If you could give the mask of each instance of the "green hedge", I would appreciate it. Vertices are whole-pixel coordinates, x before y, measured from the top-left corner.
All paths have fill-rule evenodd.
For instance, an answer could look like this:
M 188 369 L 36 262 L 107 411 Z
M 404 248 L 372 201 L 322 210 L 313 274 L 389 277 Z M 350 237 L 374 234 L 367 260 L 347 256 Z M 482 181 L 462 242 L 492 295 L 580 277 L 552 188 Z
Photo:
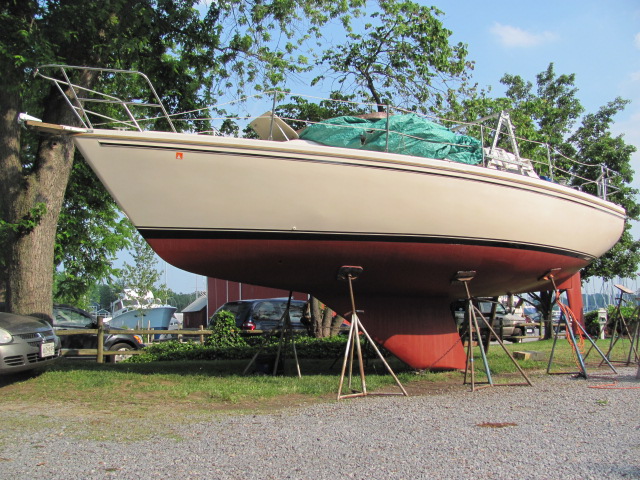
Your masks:
M 594 310 L 585 314 L 585 327 L 588 333 L 593 337 L 599 336 L 600 332 L 600 325 L 598 321 L 598 310 Z M 635 306 L 621 306 L 620 311 L 622 315 L 623 315 L 628 327 L 633 330 L 632 326 L 636 324 L 632 323 L 636 320 L 634 316 L 635 310 Z M 607 330 L 607 334 L 611 334 L 617 314 L 617 308 L 613 305 L 609 305 L 607 309 L 607 322 L 606 326 Z M 617 330 L 621 331 L 621 326 L 619 325 Z
M 248 339 L 241 338 L 244 344 L 226 345 L 216 345 L 214 341 L 207 340 L 204 345 L 193 342 L 185 342 L 171 341 L 153 344 L 145 348 L 142 354 L 130 357 L 127 361 L 134 363 L 161 361 L 188 360 L 249 359 L 257 352 L 258 346 L 262 341 L 262 337 L 255 337 Z M 317 339 L 306 336 L 295 336 L 296 351 L 299 358 L 335 358 L 344 354 L 347 336 L 342 335 L 334 337 Z M 278 346 L 278 337 L 273 337 L 263 350 L 264 355 L 276 355 Z M 290 344 L 285 347 L 290 349 Z

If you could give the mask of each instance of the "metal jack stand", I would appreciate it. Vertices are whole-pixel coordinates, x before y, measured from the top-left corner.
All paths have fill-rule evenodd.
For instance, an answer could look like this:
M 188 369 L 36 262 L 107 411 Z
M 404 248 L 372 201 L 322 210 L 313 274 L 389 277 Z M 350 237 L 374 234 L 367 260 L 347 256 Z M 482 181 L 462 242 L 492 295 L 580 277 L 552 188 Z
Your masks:
M 278 326 L 270 331 L 265 335 L 259 348 L 243 372 L 245 375 L 254 363 L 268 342 L 276 332 L 279 332 L 279 343 L 273 368 L 272 375 L 275 376 L 277 372 L 283 348 L 290 341 L 296 365 L 297 375 L 301 379 L 301 372 L 294 339 L 293 338 L 293 331 L 290 318 L 290 308 L 293 292 L 290 291 L 286 308 L 282 316 L 279 321 Z M 284 357 L 282 357 L 282 363 L 284 369 Z
M 387 395 L 401 395 L 408 396 L 408 394 L 361 323 L 356 312 L 352 283 L 363 271 L 363 267 L 353 266 L 342 266 L 338 272 L 338 280 L 348 280 L 351 305 L 351 321 L 344 357 L 337 397 L 338 400 L 355 397 L 371 395 L 367 392 L 362 352 L 360 341 L 360 333 L 362 333 L 373 348 L 378 356 L 394 379 L 403 393 L 392 394 Z M 352 379 L 354 356 L 354 349 L 357 353 L 357 357 L 362 389 L 361 393 L 352 389 Z M 345 375 L 347 367 L 347 362 L 349 366 L 348 387 L 352 394 L 342 394 Z
M 548 363 L 547 374 L 575 374 L 587 379 L 588 377 L 584 360 L 581 352 L 574 333 L 574 325 L 577 326 L 581 334 L 588 339 L 591 344 L 591 348 L 595 348 L 615 374 L 617 373 L 615 369 L 607 359 L 603 353 L 597 346 L 591 337 L 577 320 L 568 306 L 563 304 L 559 301 L 560 297 L 560 292 L 557 288 L 554 277 L 556 269 L 545 274 L 542 278 L 551 282 L 555 291 L 556 301 L 561 310 L 561 317 L 564 321 L 566 335 L 571 344 L 580 368 L 580 372 L 551 372 L 551 367 L 560 330 L 560 323 L 555 331 L 554 340 Z
M 467 375 L 470 374 L 472 393 L 478 389 L 493 386 L 532 386 L 531 381 L 512 355 L 506 348 L 502 340 L 496 333 L 493 328 L 480 311 L 473 303 L 468 284 L 476 275 L 476 271 L 458 271 L 454 278 L 454 281 L 463 282 L 465 289 L 467 302 L 469 339 L 467 349 L 467 357 L 464 380 L 463 384 L 467 384 Z M 516 383 L 494 384 L 486 355 L 485 347 L 482 341 L 480 330 L 477 319 L 477 314 L 481 317 L 484 323 L 488 328 L 490 332 L 490 338 L 495 338 L 526 381 L 526 383 Z M 474 362 L 473 351 L 473 333 L 476 333 L 485 371 L 487 378 L 487 384 L 476 387 Z
M 624 293 L 631 294 L 635 292 L 621 285 L 613 285 L 620 290 L 620 294 L 615 312 L 615 318 L 611 334 L 611 338 L 609 348 L 606 355 L 607 361 L 612 361 L 611 356 L 613 349 L 618 341 L 625 337 L 625 332 L 630 338 L 630 346 L 626 361 L 623 360 L 615 362 L 628 366 L 637 363 L 639 359 L 638 348 L 637 346 L 640 323 L 638 320 L 638 306 L 634 311 L 630 319 L 636 316 L 636 320 L 634 332 L 632 332 L 621 310 Z M 633 352 L 634 359 L 631 358 Z M 600 365 L 604 362 L 603 360 Z

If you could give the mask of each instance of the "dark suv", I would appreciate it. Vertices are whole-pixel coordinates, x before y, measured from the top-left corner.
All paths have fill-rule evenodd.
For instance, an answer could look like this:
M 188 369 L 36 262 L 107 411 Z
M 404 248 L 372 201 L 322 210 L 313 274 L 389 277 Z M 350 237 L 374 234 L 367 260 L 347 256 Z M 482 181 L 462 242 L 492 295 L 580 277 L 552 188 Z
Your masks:
M 69 305 L 54 305 L 53 312 L 53 327 L 55 331 L 74 329 L 95 329 L 97 324 L 93 317 L 86 311 Z M 127 334 L 125 329 L 105 326 L 104 346 L 104 350 L 116 351 L 120 351 L 124 352 L 132 350 L 136 350 L 146 347 L 139 335 Z M 87 333 L 85 334 L 60 335 L 61 343 L 63 349 L 97 349 L 97 334 L 93 333 Z M 117 362 L 127 357 L 124 353 L 121 355 L 111 355 L 105 356 L 105 360 L 109 362 Z
M 245 331 L 268 331 L 278 326 L 286 307 L 288 298 L 270 298 L 266 299 L 238 300 L 226 303 L 216 310 L 217 313 L 223 310 L 228 311 L 233 314 L 236 320 L 236 326 Z M 307 301 L 296 300 L 292 300 L 289 312 L 293 330 L 306 331 L 307 328 L 303 321 L 306 309 Z

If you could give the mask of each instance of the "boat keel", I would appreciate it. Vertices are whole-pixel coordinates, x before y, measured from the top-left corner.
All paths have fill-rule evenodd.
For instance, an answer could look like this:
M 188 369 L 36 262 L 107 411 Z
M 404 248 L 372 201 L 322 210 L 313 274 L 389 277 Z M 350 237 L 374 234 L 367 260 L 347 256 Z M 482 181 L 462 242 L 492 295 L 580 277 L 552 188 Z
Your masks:
M 356 295 L 356 307 L 359 319 L 373 339 L 383 347 L 411 367 L 422 370 L 463 370 L 465 366 L 465 352 L 450 307 L 451 300 L 446 297 L 420 298 L 411 298 Z M 331 308 L 346 307 L 344 301 L 326 302 Z M 347 311 L 338 309 L 339 314 Z M 346 315 L 347 321 L 350 315 Z

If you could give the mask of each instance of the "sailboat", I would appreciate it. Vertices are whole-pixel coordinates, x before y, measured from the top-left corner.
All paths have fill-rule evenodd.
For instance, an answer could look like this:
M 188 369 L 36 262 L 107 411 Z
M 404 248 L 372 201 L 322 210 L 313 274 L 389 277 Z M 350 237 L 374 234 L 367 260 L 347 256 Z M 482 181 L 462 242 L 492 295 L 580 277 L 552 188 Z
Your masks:
M 602 198 L 538 175 L 533 162 L 494 146 L 484 147 L 452 131 L 442 132 L 442 141 L 413 130 L 409 133 L 391 127 L 392 117 L 321 122 L 320 129 L 341 129 L 347 140 L 324 141 L 321 135 L 300 134 L 270 111 L 252 122 L 262 139 L 144 130 L 139 123 L 125 122 L 125 129 L 94 128 L 84 100 L 71 104 L 84 124 L 82 128 L 27 122 L 37 130 L 71 135 L 80 152 L 134 225 L 160 257 L 179 268 L 205 276 L 309 293 L 342 314 L 351 308 L 347 285 L 338 275 L 343 266 L 358 266 L 363 271 L 353 283 L 360 319 L 374 339 L 406 363 L 420 369 L 464 369 L 465 355 L 449 305 L 467 294 L 458 272 L 474 272 L 469 286 L 473 296 L 489 296 L 552 289 L 549 270 L 558 285 L 575 277 L 583 267 L 609 250 L 618 240 L 625 226 L 625 209 Z M 456 161 L 459 153 L 473 153 L 471 160 Z M 82 89 L 65 84 L 83 98 Z M 421 144 L 433 153 L 421 155 Z M 515 223 L 510 220 L 524 217 L 528 220 Z

